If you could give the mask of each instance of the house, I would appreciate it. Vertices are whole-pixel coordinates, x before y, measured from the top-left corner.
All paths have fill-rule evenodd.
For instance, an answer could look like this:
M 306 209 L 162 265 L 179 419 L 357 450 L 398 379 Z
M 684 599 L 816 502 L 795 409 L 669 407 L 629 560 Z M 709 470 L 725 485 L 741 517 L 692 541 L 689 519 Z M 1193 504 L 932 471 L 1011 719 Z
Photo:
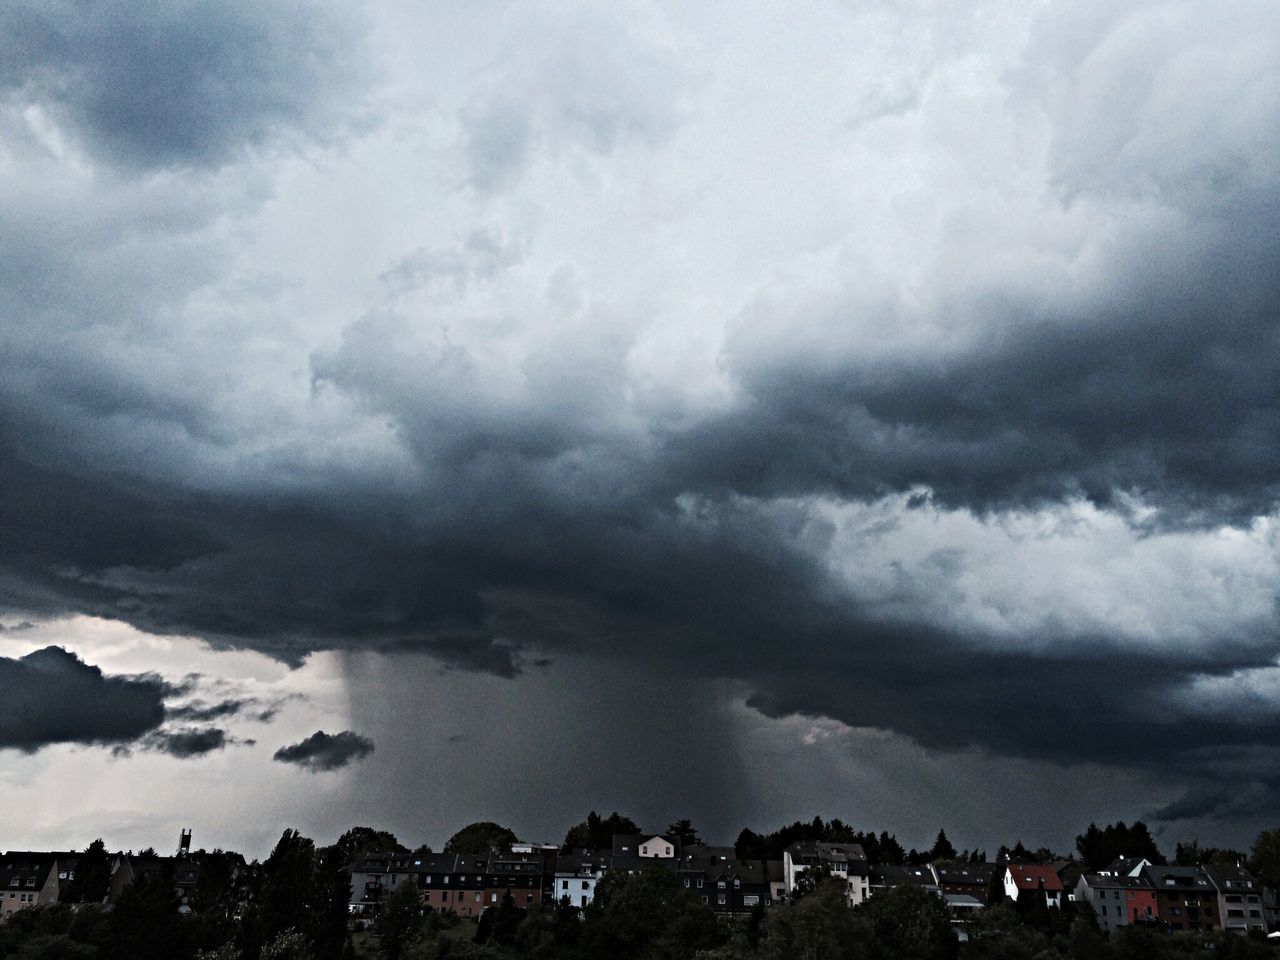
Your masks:
M 1042 891 L 1047 905 L 1053 908 L 1061 908 L 1064 893 L 1062 883 L 1057 872 L 1052 866 L 1036 864 L 1006 864 L 1003 880 L 1003 889 L 1006 897 L 1016 902 L 1025 897 L 1034 895 Z
M 558 848 L 524 843 L 491 850 L 484 873 L 484 904 L 496 907 L 508 893 L 516 905 L 525 909 L 539 905 L 552 897 Z
M 46 852 L 12 851 L 0 858 L 0 920 L 4 920 L 17 911 L 31 907 L 47 905 L 58 902 L 59 884 L 58 854 Z
M 678 839 L 667 835 L 641 834 L 624 835 L 620 834 L 612 837 L 612 854 L 616 857 L 635 857 L 646 859 L 674 860 L 677 856 L 679 849 Z
M 873 895 L 891 887 L 909 884 L 917 885 L 929 892 L 941 896 L 943 892 L 929 866 L 896 865 L 882 864 L 868 867 L 868 896 Z
M 1251 872 L 1239 865 L 1229 866 L 1210 864 L 1204 868 L 1218 892 L 1218 915 L 1223 930 L 1241 933 L 1253 931 L 1268 932 L 1264 915 L 1261 885 Z
M 733 848 L 695 846 L 684 849 L 676 868 L 685 886 L 718 916 L 725 917 L 746 916 L 758 907 L 772 905 L 774 899 L 765 864 L 759 860 L 739 860 Z
M 416 876 L 424 905 L 438 910 L 449 911 L 465 917 L 479 917 L 486 905 L 486 893 L 495 890 L 486 883 L 486 872 L 489 865 L 488 856 L 445 854 L 422 857 L 422 864 L 415 867 Z
M 939 861 L 929 866 L 938 889 L 945 895 L 964 895 L 974 898 L 984 905 L 989 900 L 992 881 L 997 869 L 994 864 L 979 864 L 960 862 Z
M 963 894 L 943 893 L 942 897 L 953 916 L 953 923 L 963 923 L 985 907 L 985 902 L 971 895 Z
M 1130 876 L 1123 874 L 1084 874 L 1076 881 L 1075 898 L 1078 902 L 1088 903 L 1094 908 L 1100 928 L 1111 934 L 1121 927 L 1141 923 L 1156 923 L 1158 919 L 1158 907 L 1155 891 L 1143 876 Z
M 1218 891 L 1203 867 L 1147 866 L 1141 875 L 1155 890 L 1157 901 L 1157 911 L 1160 922 L 1167 931 L 1209 931 L 1221 929 L 1218 912 Z
M 793 896 L 799 877 L 807 870 L 817 867 L 824 867 L 834 876 L 846 884 L 846 897 L 850 906 L 855 906 L 865 901 L 870 895 L 869 863 L 861 844 L 852 843 L 797 842 L 784 851 L 783 865 L 788 896 Z
M 764 860 L 763 862 L 770 898 L 774 904 L 784 903 L 787 897 L 786 882 L 784 864 L 782 860 Z
M 610 855 L 604 852 L 583 850 L 577 853 L 558 856 L 553 876 L 553 890 L 556 901 L 567 900 L 572 906 L 584 908 L 592 902 L 596 886 L 610 866 Z
M 1084 870 L 1083 864 L 1078 860 L 1070 859 L 1066 860 L 1054 860 L 1049 864 L 1055 871 L 1063 888 L 1065 898 L 1069 901 L 1074 900 L 1076 886 Z

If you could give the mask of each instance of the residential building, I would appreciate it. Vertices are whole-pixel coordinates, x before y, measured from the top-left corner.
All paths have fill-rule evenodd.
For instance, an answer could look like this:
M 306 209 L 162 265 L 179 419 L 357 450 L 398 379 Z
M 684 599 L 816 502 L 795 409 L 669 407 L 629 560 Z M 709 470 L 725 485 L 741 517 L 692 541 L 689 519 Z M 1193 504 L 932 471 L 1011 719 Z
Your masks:
M 1002 883 L 1005 896 L 1014 901 L 1043 892 L 1047 906 L 1061 909 L 1064 890 L 1057 872 L 1051 865 L 1031 864 L 1006 864 Z
M 784 852 L 783 864 L 788 896 L 793 896 L 798 878 L 806 871 L 819 866 L 827 868 L 831 875 L 844 881 L 846 888 L 846 897 L 850 906 L 855 906 L 865 901 L 870 895 L 869 863 L 861 844 L 847 843 L 800 842 L 791 845 Z
M 1142 876 L 1155 890 L 1157 901 L 1157 912 L 1161 923 L 1168 931 L 1209 931 L 1221 929 L 1218 912 L 1218 891 L 1202 867 L 1150 866 L 1144 868 Z
M 19 910 L 56 903 L 58 899 L 59 883 L 58 854 L 49 852 L 11 851 L 0 858 L 0 920 L 4 920 Z
M 1218 915 L 1223 930 L 1241 933 L 1252 931 L 1268 932 L 1263 909 L 1262 886 L 1249 870 L 1240 865 L 1228 866 L 1211 864 L 1206 866 L 1205 870 L 1218 892 Z
M 774 899 L 764 861 L 754 860 L 746 861 L 737 859 L 733 847 L 724 848 L 699 846 L 685 848 L 675 869 L 686 887 L 720 917 L 745 916 L 758 907 L 773 905 Z
M 553 878 L 554 898 L 558 901 L 567 900 L 572 906 L 584 908 L 592 903 L 596 886 L 610 866 L 610 855 L 604 852 L 583 850 L 577 853 L 560 855 L 556 863 Z
M 612 836 L 612 853 L 614 857 L 636 857 L 644 859 L 674 860 L 679 852 L 678 839 L 667 835 L 647 834 L 638 834 L 626 835 L 620 834 Z
M 1130 876 L 1122 874 L 1083 874 L 1076 883 L 1075 898 L 1078 902 L 1088 903 L 1094 908 L 1100 928 L 1111 934 L 1121 927 L 1141 923 L 1156 923 L 1158 919 L 1158 909 L 1155 891 L 1143 876 Z
M 998 868 L 993 864 L 976 864 L 964 862 L 939 861 L 930 865 L 930 870 L 939 889 L 945 895 L 965 895 L 971 897 L 984 904 L 989 900 L 992 881 Z

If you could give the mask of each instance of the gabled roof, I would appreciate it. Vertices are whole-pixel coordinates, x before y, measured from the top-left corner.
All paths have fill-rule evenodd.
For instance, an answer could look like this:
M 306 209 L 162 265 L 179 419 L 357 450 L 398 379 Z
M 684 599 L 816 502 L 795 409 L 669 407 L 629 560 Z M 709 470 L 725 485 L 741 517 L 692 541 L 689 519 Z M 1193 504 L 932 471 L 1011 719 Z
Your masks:
M 1042 882 L 1046 891 L 1063 891 L 1063 886 L 1061 880 L 1052 866 L 1034 864 L 1030 865 L 1014 864 L 1008 864 L 1007 869 L 1019 890 L 1038 890 Z
M 1144 867 L 1150 865 L 1150 861 L 1142 857 L 1130 857 L 1122 856 L 1117 858 L 1104 870 L 1099 873 L 1104 874 L 1133 876 L 1141 872 Z
M 1233 865 L 1207 864 L 1204 869 L 1216 887 L 1222 891 L 1261 891 L 1261 884 L 1251 872 L 1242 866 Z

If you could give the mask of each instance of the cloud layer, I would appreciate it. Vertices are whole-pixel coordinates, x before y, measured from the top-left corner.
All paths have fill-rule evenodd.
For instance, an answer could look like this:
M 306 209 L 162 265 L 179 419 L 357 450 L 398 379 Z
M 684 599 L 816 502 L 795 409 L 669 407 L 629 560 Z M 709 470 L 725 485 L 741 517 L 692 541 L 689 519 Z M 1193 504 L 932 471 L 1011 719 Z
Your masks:
M 1121 767 L 1191 791 L 1162 815 L 1183 817 L 1215 780 L 1274 797 L 1280 521 L 1280 205 L 1280 21 L 1273 4 L 1240 2 L 1228 17 L 1181 3 L 944 6 L 923 14 L 876 2 L 849 8 L 813 2 L 797 17 L 629 6 L 548 13 L 499 4 L 454 17 L 397 7 L 303 16 L 292 4 L 228 4 L 192 17 L 132 6 L 77 19 L 43 3 L 7 7 L 0 59 L 0 132 L 5 133 L 0 279 L 0 602 L 18 617 L 81 612 L 264 651 L 293 664 L 318 648 L 427 653 L 447 669 L 513 678 L 578 653 L 746 687 L 757 710 L 888 729 L 930 749 Z M 174 708 L 173 720 L 214 721 L 230 702 Z M 1111 737 L 1116 725 L 1161 731 L 1155 739 Z M 171 30 L 139 31 L 131 18 L 163 15 Z

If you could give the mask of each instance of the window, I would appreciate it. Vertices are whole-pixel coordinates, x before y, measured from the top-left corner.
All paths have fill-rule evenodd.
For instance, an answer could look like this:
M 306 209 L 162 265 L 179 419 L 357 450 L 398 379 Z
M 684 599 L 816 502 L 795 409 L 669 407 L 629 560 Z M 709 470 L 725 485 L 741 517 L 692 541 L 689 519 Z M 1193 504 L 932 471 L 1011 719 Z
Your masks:
M 691 886 L 691 882 L 689 878 L 685 877 L 687 878 L 684 878 L 684 884 L 685 888 L 689 888 Z
M 1103 916 L 1107 916 L 1108 912 L 1108 907 L 1104 904 L 1101 908 L 1101 912 Z
M 726 889 L 726 882 L 723 880 L 719 880 L 717 884 L 718 889 Z
M 708 900 L 707 896 L 703 895 L 701 898 L 701 900 L 703 904 L 707 904 Z
M 496 893 L 491 893 L 490 896 L 490 902 L 492 903 L 496 903 L 497 899 Z
M 581 890 L 589 890 L 590 888 L 589 881 L 583 880 L 581 883 Z
M 533 899 L 533 893 L 526 893 L 526 903 L 532 903 Z
M 482 894 L 478 891 L 475 895 L 475 902 L 479 904 L 482 900 Z
M 563 880 L 561 889 L 567 891 L 569 886 L 569 880 Z
M 717 901 L 718 905 L 725 905 L 726 901 L 726 894 L 721 893 L 717 895 Z
M 736 878 L 734 880 L 734 888 L 736 889 L 740 888 L 740 880 Z
M 703 880 L 700 876 L 696 882 L 697 888 L 701 889 L 703 886 Z M 705 903 L 705 897 L 704 900 Z

